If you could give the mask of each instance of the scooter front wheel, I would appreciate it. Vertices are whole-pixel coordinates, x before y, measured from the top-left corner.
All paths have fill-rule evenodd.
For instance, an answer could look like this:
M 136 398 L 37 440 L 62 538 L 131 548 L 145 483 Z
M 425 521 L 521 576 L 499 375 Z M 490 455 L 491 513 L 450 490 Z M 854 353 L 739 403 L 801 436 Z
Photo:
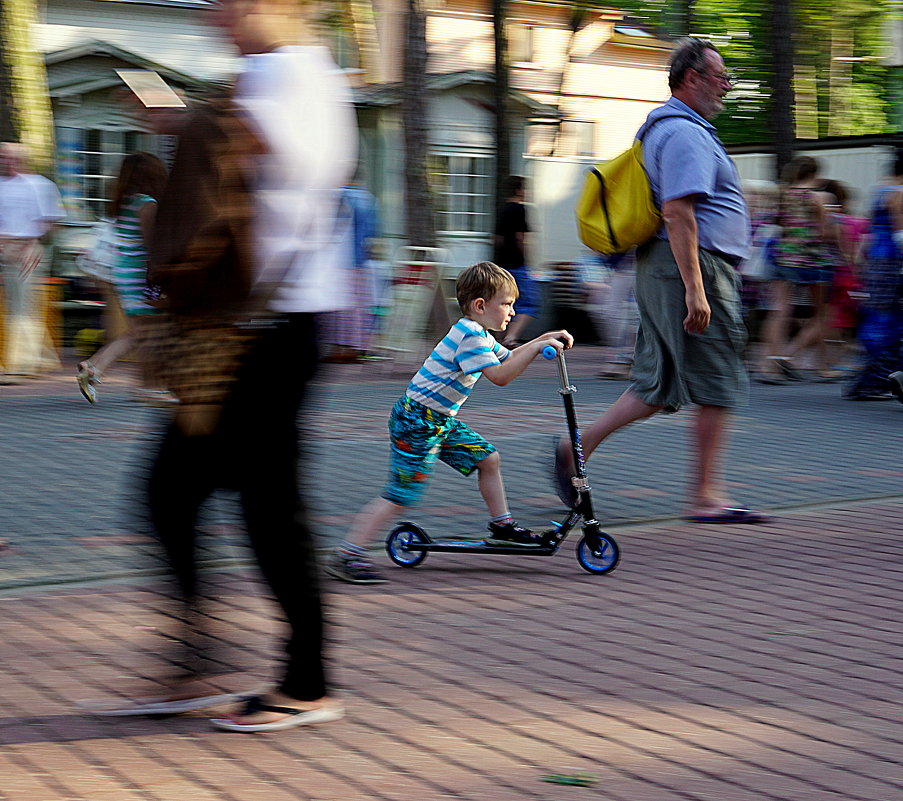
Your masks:
M 386 550 L 390 559 L 396 564 L 403 567 L 415 567 L 423 562 L 427 555 L 427 551 L 419 550 L 412 550 L 409 546 L 413 543 L 426 543 L 430 540 L 421 529 L 412 523 L 402 523 L 389 534 L 386 541 Z
M 600 531 L 597 535 L 598 546 L 594 548 L 590 546 L 585 535 L 578 544 L 576 551 L 576 558 L 581 567 L 588 572 L 596 575 L 608 573 L 616 568 L 620 558 L 619 548 L 614 538 Z

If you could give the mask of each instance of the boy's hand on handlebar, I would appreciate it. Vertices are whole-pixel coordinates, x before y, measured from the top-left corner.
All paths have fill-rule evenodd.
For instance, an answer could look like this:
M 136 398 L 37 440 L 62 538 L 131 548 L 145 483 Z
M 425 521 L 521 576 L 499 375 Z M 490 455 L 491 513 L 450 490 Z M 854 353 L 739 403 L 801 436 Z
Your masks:
M 565 350 L 571 348 L 574 342 L 572 335 L 565 330 L 547 332 L 543 334 L 535 340 L 540 346 L 540 350 L 547 345 L 551 345 L 558 350 Z

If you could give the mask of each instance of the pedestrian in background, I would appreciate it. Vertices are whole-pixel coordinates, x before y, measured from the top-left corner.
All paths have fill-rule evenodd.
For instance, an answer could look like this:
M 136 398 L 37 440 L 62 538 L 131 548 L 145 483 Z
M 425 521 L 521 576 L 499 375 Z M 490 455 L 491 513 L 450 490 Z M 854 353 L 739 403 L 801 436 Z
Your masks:
M 832 378 L 842 378 L 849 367 L 850 358 L 857 348 L 857 339 L 860 314 L 860 296 L 862 292 L 862 284 L 860 274 L 861 251 L 870 226 L 868 219 L 851 215 L 848 210 L 849 191 L 843 183 L 832 179 L 824 182 L 823 189 L 830 201 L 826 207 L 829 245 L 833 254 L 835 265 L 829 299 L 830 309 L 828 343 L 834 346 L 832 350 Z
M 634 250 L 626 253 L 613 254 L 607 257 L 606 262 L 610 277 L 608 289 L 601 308 L 607 352 L 606 365 L 599 374 L 601 378 L 622 380 L 629 378 L 632 354 L 636 336 L 637 318 L 635 298 L 636 256 Z
M 501 341 L 507 347 L 514 347 L 520 342 L 522 333 L 531 320 L 540 314 L 539 287 L 530 274 L 528 263 L 527 234 L 530 230 L 524 203 L 526 198 L 526 182 L 522 176 L 510 176 L 502 187 L 507 201 L 498 213 L 494 237 L 495 249 L 494 262 L 511 273 L 517 283 L 518 295 L 515 310 L 516 316 Z
M 765 517 L 758 512 L 734 507 L 723 495 L 720 464 L 729 409 L 746 401 L 748 382 L 743 360 L 745 341 L 736 266 L 749 252 L 749 220 L 737 172 L 710 122 L 721 110 L 732 84 L 719 51 L 707 40 L 691 37 L 680 40 L 673 51 L 669 77 L 672 96 L 665 105 L 652 111 L 638 134 L 643 140 L 644 161 L 657 207 L 661 208 L 664 224 L 657 236 L 637 249 L 636 294 L 640 318 L 630 388 L 582 433 L 583 450 L 587 457 L 611 434 L 635 421 L 662 412 L 674 412 L 689 402 L 698 405 L 694 429 L 695 463 L 687 511 L 690 521 L 709 523 L 760 523 Z M 560 498 L 571 507 L 575 504 L 574 469 L 569 441 L 561 437 L 555 452 L 555 484 Z M 658 119 L 662 118 L 643 138 L 645 128 Z
M 325 361 L 336 363 L 357 363 L 366 357 L 376 326 L 376 311 L 382 295 L 380 284 L 379 266 L 373 257 L 373 244 L 378 235 L 378 218 L 375 198 L 368 190 L 356 183 L 344 187 L 342 195 L 342 213 L 340 223 L 343 227 L 343 235 L 349 239 L 349 262 L 344 271 L 346 286 L 345 308 L 327 315 L 326 343 L 332 346 L 332 352 L 325 357 Z
M 859 336 L 863 351 L 861 364 L 856 374 L 844 389 L 844 396 L 851 400 L 870 400 L 890 397 L 890 391 L 899 397 L 903 392 L 900 372 L 903 368 L 903 257 L 903 150 L 897 150 L 889 179 L 878 191 L 871 208 L 871 234 L 862 269 L 862 279 L 865 292 Z
M 55 222 L 65 217 L 58 188 L 50 180 L 27 170 L 27 152 L 22 144 L 3 142 L 0 146 L 0 270 L 3 276 L 5 312 L 4 383 L 16 383 L 19 376 L 35 375 L 44 369 L 58 365 L 58 359 L 49 345 L 48 333 L 44 327 L 37 301 L 36 285 L 44 270 L 45 244 Z
M 833 275 L 826 206 L 830 198 L 821 189 L 823 182 L 819 177 L 819 163 L 811 156 L 796 156 L 785 168 L 782 176 L 784 184 L 779 197 L 775 223 L 780 228 L 772 249 L 774 265 L 771 293 L 773 309 L 768 315 L 763 326 L 763 350 L 758 379 L 763 383 L 782 384 L 799 376 L 792 359 L 809 347 L 814 348 L 816 377 L 830 380 L 825 342 L 829 328 L 829 293 Z M 813 313 L 789 344 L 787 338 L 793 314 L 794 294 L 801 286 L 808 290 L 813 306 Z
M 157 210 L 157 201 L 166 182 L 166 167 L 159 158 L 149 152 L 126 155 L 121 163 L 109 212 L 115 223 L 115 258 L 112 269 L 112 281 L 117 300 L 126 318 L 126 331 L 100 348 L 92 357 L 79 363 L 77 369 L 77 382 L 82 395 L 91 403 L 96 403 L 96 385 L 100 383 L 103 375 L 115 361 L 129 353 L 141 338 L 142 323 L 154 310 L 147 297 L 147 244 L 151 238 Z M 155 384 L 154 380 L 144 373 L 143 384 Z

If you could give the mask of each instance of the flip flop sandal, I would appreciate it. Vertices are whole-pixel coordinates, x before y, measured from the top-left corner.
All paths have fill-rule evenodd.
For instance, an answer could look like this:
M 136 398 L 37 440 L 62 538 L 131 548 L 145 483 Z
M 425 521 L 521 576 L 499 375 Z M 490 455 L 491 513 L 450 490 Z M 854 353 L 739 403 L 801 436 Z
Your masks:
M 288 716 L 282 719 L 266 723 L 248 724 L 239 722 L 235 717 L 229 718 L 214 718 L 209 720 L 215 727 L 229 731 L 238 732 L 268 732 L 285 730 L 294 727 L 338 720 L 344 716 L 345 711 L 343 706 L 331 706 L 308 710 L 300 710 L 296 708 L 267 704 L 262 701 L 260 697 L 252 697 L 239 714 L 243 716 L 250 715 L 262 711 L 280 713 Z
M 249 695 L 232 693 L 173 700 L 162 698 L 146 698 L 130 699 L 117 706 L 108 701 L 99 702 L 91 701 L 78 702 L 77 706 L 81 709 L 97 716 L 112 717 L 146 716 L 155 715 L 172 715 L 219 706 L 225 704 L 246 700 Z
M 804 379 L 803 375 L 794 368 L 791 363 L 789 358 L 783 357 L 769 357 L 787 378 L 794 381 L 803 381 Z
M 696 523 L 719 524 L 756 524 L 766 522 L 770 520 L 769 516 L 756 511 L 740 508 L 733 508 L 725 507 L 715 512 L 707 514 L 686 516 L 686 520 Z
M 77 381 L 80 392 L 91 404 L 97 403 L 95 386 L 102 383 L 98 372 L 93 364 L 89 361 L 85 361 L 79 364 L 79 368 L 77 372 Z
M 551 473 L 552 482 L 559 499 L 570 508 L 576 506 L 579 500 L 579 496 L 571 481 L 571 473 L 559 449 L 559 436 L 554 436 L 553 441 L 554 455 Z

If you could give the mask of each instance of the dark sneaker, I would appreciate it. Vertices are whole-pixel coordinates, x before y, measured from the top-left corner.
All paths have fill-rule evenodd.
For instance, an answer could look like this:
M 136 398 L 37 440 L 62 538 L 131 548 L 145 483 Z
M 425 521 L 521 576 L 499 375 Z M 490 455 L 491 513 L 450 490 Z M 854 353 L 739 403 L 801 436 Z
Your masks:
M 490 522 L 488 526 L 491 536 L 484 539 L 486 545 L 529 547 L 538 547 L 542 544 L 539 534 L 521 526 L 513 521 L 502 525 Z
M 898 401 L 903 402 L 903 371 L 896 371 L 888 376 L 891 391 Z
M 567 451 L 562 452 L 560 441 L 556 436 L 554 440 L 554 459 L 552 471 L 553 484 L 557 495 L 564 504 L 570 508 L 574 508 L 579 500 L 578 492 L 572 483 L 571 479 L 574 474 L 567 455 Z
M 354 555 L 342 553 L 335 553 L 330 558 L 325 568 L 326 573 L 338 579 L 355 584 L 379 584 L 387 581 L 374 567 L 370 561 L 363 555 Z

